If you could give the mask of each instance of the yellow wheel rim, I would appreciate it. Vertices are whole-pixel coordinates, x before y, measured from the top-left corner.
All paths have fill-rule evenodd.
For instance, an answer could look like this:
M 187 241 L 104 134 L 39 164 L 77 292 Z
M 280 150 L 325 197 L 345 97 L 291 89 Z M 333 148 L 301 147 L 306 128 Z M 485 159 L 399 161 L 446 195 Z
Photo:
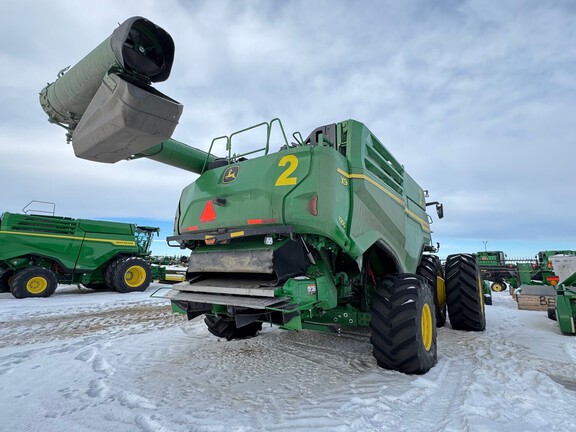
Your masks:
M 431 310 L 429 305 L 425 304 L 422 309 L 421 318 L 421 329 L 423 344 L 426 351 L 430 351 L 432 346 L 433 338 L 433 323 Z
M 45 291 L 48 285 L 48 283 L 46 279 L 42 277 L 38 276 L 30 279 L 26 284 L 26 289 L 29 293 L 34 294 L 39 294 Z
M 146 278 L 146 270 L 140 266 L 136 265 L 128 268 L 124 276 L 124 280 L 127 285 L 133 288 L 141 286 L 145 282 Z
M 482 316 L 484 316 L 484 299 L 483 284 L 482 280 L 480 276 L 478 276 L 478 289 L 480 304 L 481 308 Z
M 445 305 L 446 303 L 446 298 L 445 281 L 439 274 L 437 277 L 436 286 L 438 305 L 441 307 Z
M 503 291 L 503 287 L 501 283 L 495 283 L 492 285 L 492 289 L 496 292 L 500 292 Z

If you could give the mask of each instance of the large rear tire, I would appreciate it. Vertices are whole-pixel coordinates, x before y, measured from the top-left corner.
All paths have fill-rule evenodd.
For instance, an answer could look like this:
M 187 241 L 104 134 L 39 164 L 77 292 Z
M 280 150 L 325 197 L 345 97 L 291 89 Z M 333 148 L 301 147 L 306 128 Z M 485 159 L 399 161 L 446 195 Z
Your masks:
M 484 331 L 486 326 L 484 303 L 483 285 L 478 265 L 475 256 L 471 254 L 455 254 L 447 257 L 445 269 L 447 302 L 449 319 L 452 327 L 457 330 L 476 331 Z
M 226 318 L 213 315 L 207 314 L 204 320 L 209 332 L 214 335 L 221 338 L 226 338 L 227 340 L 240 339 L 255 336 L 262 328 L 262 323 L 256 321 L 239 328 L 236 325 L 234 320 L 230 318 Z
M 370 323 L 373 354 L 379 366 L 386 369 L 394 370 L 409 374 L 423 374 L 430 370 L 437 362 L 436 325 L 436 317 L 434 313 L 434 300 L 430 287 L 420 275 L 400 274 L 392 277 L 387 277 L 377 280 L 377 287 L 372 308 L 372 315 Z
M 20 299 L 30 297 L 49 297 L 55 292 L 58 283 L 56 275 L 48 269 L 40 267 L 29 267 L 17 271 L 11 279 L 10 284 L 10 291 L 14 297 Z
M 150 265 L 144 259 L 137 257 L 125 257 L 117 260 L 110 265 L 106 272 L 106 282 L 108 286 L 113 287 L 118 293 L 140 292 L 145 291 L 149 286 L 152 279 L 152 273 Z
M 417 274 L 424 277 L 428 282 L 432 290 L 435 305 L 436 323 L 437 327 L 442 327 L 445 325 L 447 316 L 446 307 L 446 295 L 444 274 L 440 260 L 436 255 L 422 255 L 420 263 L 417 269 Z

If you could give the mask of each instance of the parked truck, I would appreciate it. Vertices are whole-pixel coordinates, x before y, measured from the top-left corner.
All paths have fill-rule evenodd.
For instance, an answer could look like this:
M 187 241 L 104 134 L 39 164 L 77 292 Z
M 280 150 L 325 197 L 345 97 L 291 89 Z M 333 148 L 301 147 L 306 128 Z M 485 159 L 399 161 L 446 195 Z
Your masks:
M 150 253 L 150 248 L 153 235 L 159 233 L 159 228 L 139 226 L 135 224 L 44 215 L 24 214 L 5 212 L 0 216 L 0 292 L 10 291 L 14 297 L 20 299 L 28 297 L 49 297 L 55 292 L 58 284 L 79 284 L 96 289 L 111 289 L 123 293 L 134 291 L 144 291 L 149 285 L 151 278 L 150 266 L 145 259 Z
M 351 119 L 317 127 L 304 139 L 297 132 L 289 142 L 278 118 L 214 140 L 206 152 L 171 139 L 183 106 L 151 86 L 168 78 L 174 54 L 173 40 L 166 32 L 143 17 L 133 17 L 121 24 L 101 45 L 41 92 L 41 103 L 51 121 L 64 127 L 78 157 L 107 163 L 145 157 L 199 174 L 199 178 L 183 190 L 176 211 L 173 235 L 168 238 L 169 244 L 190 251 L 186 281 L 175 285 L 168 295 L 175 310 L 187 314 L 189 319 L 202 315 L 210 333 L 228 340 L 256 335 L 267 322 L 292 330 L 309 329 L 339 333 L 349 327 L 370 326 L 373 354 L 379 366 L 408 373 L 426 373 L 437 361 L 436 327 L 444 324 L 447 314 L 454 329 L 482 331 L 485 327 L 482 281 L 476 259 L 472 254 L 449 255 L 443 270 L 431 237 L 430 219 L 425 209 L 433 205 L 439 218 L 444 214 L 440 202 L 426 202 L 427 191 L 420 187 L 383 143 L 362 123 Z M 239 134 L 262 129 L 262 138 L 249 149 L 236 145 Z M 272 149 L 272 132 L 283 140 L 281 145 Z

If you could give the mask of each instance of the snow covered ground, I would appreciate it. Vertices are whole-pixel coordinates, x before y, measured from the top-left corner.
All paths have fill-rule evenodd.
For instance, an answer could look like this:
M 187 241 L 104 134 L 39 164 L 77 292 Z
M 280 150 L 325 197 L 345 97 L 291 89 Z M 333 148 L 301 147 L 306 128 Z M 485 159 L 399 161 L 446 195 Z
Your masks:
M 226 342 L 209 334 L 200 318 L 190 322 L 171 313 L 167 301 L 149 297 L 160 285 L 154 284 L 145 293 L 123 294 L 82 290 L 72 286 L 59 288 L 52 298 L 15 300 L 9 293 L 0 293 L 0 431 L 142 431 L 146 432 L 191 431 L 483 431 L 567 431 L 576 429 L 576 338 L 561 335 L 556 323 L 547 319 L 545 312 L 519 311 L 507 292 L 495 294 L 493 306 L 487 306 L 487 329 L 483 334 L 454 331 L 448 325 L 438 331 L 438 365 L 424 376 L 411 376 L 378 368 L 372 356 L 368 332 L 362 328 L 340 336 L 311 332 L 295 333 L 268 327 L 254 339 Z

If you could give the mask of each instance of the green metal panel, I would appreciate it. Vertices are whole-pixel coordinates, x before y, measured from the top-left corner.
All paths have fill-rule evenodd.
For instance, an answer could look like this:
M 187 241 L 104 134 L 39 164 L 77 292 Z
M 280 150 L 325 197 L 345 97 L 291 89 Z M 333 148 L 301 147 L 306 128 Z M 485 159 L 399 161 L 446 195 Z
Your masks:
M 146 157 L 146 158 L 195 173 L 200 174 L 204 171 L 205 165 L 215 160 L 215 155 L 209 155 L 205 152 L 199 149 L 192 147 L 173 139 L 169 139 L 136 155 L 134 158 Z
M 415 271 L 423 247 L 431 242 L 428 217 L 425 211 L 424 192 L 362 123 L 350 120 L 337 125 L 343 138 L 338 148 L 328 144 L 315 146 L 298 146 L 207 171 L 183 191 L 176 219 L 175 235 L 190 232 L 212 231 L 223 228 L 243 229 L 256 223 L 292 225 L 297 233 L 325 236 L 355 259 L 377 242 L 383 242 L 394 255 L 405 271 Z M 213 204 L 218 198 L 221 204 Z
M 339 124 L 342 136 L 341 146 L 345 146 L 350 166 L 350 172 L 346 174 L 353 188 L 353 209 L 350 234 L 356 245 L 358 251 L 352 255 L 360 255 L 379 239 L 395 254 L 404 271 L 415 272 L 423 247 L 431 242 L 428 218 L 425 211 L 424 192 L 405 171 L 403 167 L 371 132 L 363 123 L 352 120 L 348 120 Z
M 30 216 L 5 212 L 3 215 L 0 227 L 0 262 L 12 260 L 19 257 L 26 256 L 31 253 L 44 256 L 57 256 L 63 266 L 70 269 L 74 268 L 84 237 L 83 232 L 78 230 L 78 221 L 74 219 L 44 216 Z
M 520 284 L 530 284 L 531 282 L 531 272 L 533 271 L 533 267 L 532 264 L 528 263 L 518 263 L 518 267 L 520 279 Z
M 501 251 L 481 251 L 476 253 L 477 259 L 479 266 L 501 266 L 506 264 L 505 259 L 505 254 Z
M 575 324 L 576 314 L 576 292 L 567 290 L 568 291 L 561 290 L 556 298 L 556 316 L 561 332 L 567 334 L 576 334 L 576 328 Z
M 131 224 L 104 221 L 84 220 L 61 217 L 15 214 L 7 212 L 3 214 L 0 224 L 0 262 L 6 262 L 30 255 L 44 257 L 59 262 L 61 266 L 69 270 L 93 271 L 109 261 L 113 257 L 119 253 L 134 254 L 142 254 L 135 238 L 135 226 Z

